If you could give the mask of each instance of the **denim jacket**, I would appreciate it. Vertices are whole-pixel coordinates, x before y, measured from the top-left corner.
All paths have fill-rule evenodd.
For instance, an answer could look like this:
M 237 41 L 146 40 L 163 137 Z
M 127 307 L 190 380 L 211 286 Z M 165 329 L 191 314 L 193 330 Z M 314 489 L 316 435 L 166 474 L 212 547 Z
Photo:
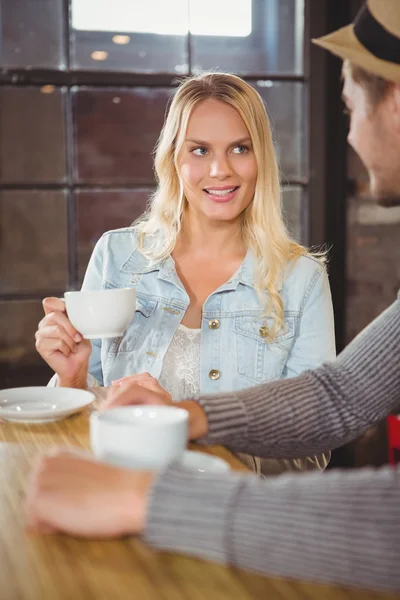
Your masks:
M 335 359 L 335 349 L 333 313 L 329 284 L 325 269 L 312 257 L 300 257 L 285 279 L 280 292 L 283 301 L 285 325 L 271 344 L 263 335 L 263 326 L 272 324 L 262 318 L 262 306 L 253 283 L 254 259 L 250 250 L 237 272 L 224 284 L 210 295 L 203 306 L 201 326 L 200 371 L 200 393 L 207 394 L 239 390 L 277 379 L 296 376 L 306 369 L 315 368 L 325 361 Z M 82 289 L 89 290 L 135 287 L 137 296 L 136 314 L 123 337 L 91 341 L 93 347 L 89 368 L 90 374 L 103 386 L 111 385 L 113 380 L 129 375 L 146 372 L 159 379 L 165 354 L 189 304 L 189 297 L 178 277 L 173 259 L 169 257 L 156 263 L 148 261 L 138 249 L 135 229 L 130 227 L 105 233 L 96 245 L 88 266 Z

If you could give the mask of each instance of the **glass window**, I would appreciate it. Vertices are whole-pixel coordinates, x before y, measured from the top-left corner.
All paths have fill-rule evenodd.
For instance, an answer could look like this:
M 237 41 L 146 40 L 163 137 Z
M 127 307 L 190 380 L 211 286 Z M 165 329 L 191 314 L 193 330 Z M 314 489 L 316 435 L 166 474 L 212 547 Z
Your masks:
M 14 301 L 0 300 L 0 381 L 3 388 L 25 385 L 46 385 L 52 374 L 53 374 L 36 350 L 35 345 L 35 335 L 39 322 L 44 316 L 41 300 L 31 301 Z
M 217 68 L 242 74 L 260 74 L 272 73 L 301 74 L 303 70 L 303 22 L 304 0 L 268 0 L 262 1 L 242 0 L 160 0 L 114 0 L 111 12 L 108 0 L 71 0 L 72 43 L 71 62 L 73 68 L 97 70 L 126 70 L 143 73 L 153 73 L 157 72 L 187 74 L 190 67 L 194 73 L 207 69 Z M 191 35 L 191 66 L 188 54 L 188 35 L 189 31 Z
M 187 0 L 171 0 L 167 2 L 158 0 L 113 0 L 112 11 L 108 0 L 71 0 L 71 13 L 72 27 L 71 66 L 76 69 L 133 71 L 143 73 L 157 73 L 188 74 L 187 36 L 188 10 Z
M 78 183 L 130 185 L 131 184 L 152 185 L 154 181 L 152 153 L 163 124 L 166 107 L 171 91 L 166 88 L 138 88 L 114 89 L 84 88 L 74 89 L 73 97 L 75 164 L 74 181 Z
M 64 98 L 65 90 L 48 85 L 40 87 L 18 87 L 6 86 L 0 87 L 0 170 L 2 183 L 20 183 L 27 184 L 64 182 L 66 178 L 66 143 L 64 113 Z
M 64 17 L 64 0 L 0 0 L 1 17 L 0 24 L 0 62 L 3 67 L 16 68 L 50 68 L 62 70 L 66 69 L 66 57 L 64 51 L 65 46 L 64 39 L 66 32 Z
M 269 74 L 302 75 L 303 69 L 304 0 L 277 0 L 253 1 L 251 10 L 246 9 L 248 2 L 213 0 L 206 2 L 216 8 L 210 10 L 213 18 L 207 15 L 209 20 L 214 20 L 214 13 L 220 18 L 214 31 L 220 30 L 224 34 L 212 35 L 195 30 L 191 39 L 192 72 L 196 73 L 204 70 L 217 68 L 224 71 L 234 72 L 242 75 Z M 194 0 L 199 15 L 204 4 L 203 0 Z M 236 34 L 228 37 L 226 33 L 229 29 Z M 238 29 L 239 16 L 244 28 Z M 249 16 L 251 20 L 251 26 L 247 26 Z M 241 31 L 246 31 L 248 35 L 242 35 Z
M 283 179 L 301 179 L 306 177 L 307 171 L 307 161 L 308 153 L 304 90 L 304 85 L 300 83 L 272 81 L 268 80 L 259 80 L 251 83 L 264 100 L 270 120 L 278 159 Z
M 78 270 L 79 283 L 82 282 L 90 256 L 96 243 L 103 233 L 109 230 L 130 226 L 144 211 L 150 195 L 153 190 L 152 188 L 116 190 L 98 189 L 76 190 L 75 195 L 77 222 Z
M 46 292 L 65 291 L 68 282 L 67 235 L 67 214 L 65 194 L 60 190 L 55 191 L 45 190 L 0 190 L 0 293 L 4 295 L 10 293 L 37 293 L 44 296 Z
M 306 238 L 304 206 L 303 195 L 304 195 L 302 187 L 298 186 L 284 186 L 282 192 L 282 196 L 283 212 L 290 232 L 296 241 L 303 243 L 306 243 Z
M 77 30 L 90 31 L 122 31 L 132 33 L 146 33 L 162 35 L 186 35 L 190 30 L 191 34 L 225 36 L 246 36 L 251 33 L 252 23 L 252 0 L 236 0 L 234 6 L 230 0 L 163 0 L 149 0 L 145 3 L 141 0 L 114 0 L 111 12 L 109 0 L 71 0 L 72 27 Z
M 37 353 L 35 349 L 35 341 L 34 334 L 40 321 L 44 315 L 41 303 L 38 299 L 37 301 L 0 301 L 0 329 L 1 333 L 0 342 L 0 363 L 9 362 L 16 360 L 29 362 L 33 360 L 37 360 Z
M 196 35 L 226 37 L 246 37 L 252 34 L 252 0 L 236 0 L 233 4 L 232 0 L 189 0 L 189 27 L 190 33 Z

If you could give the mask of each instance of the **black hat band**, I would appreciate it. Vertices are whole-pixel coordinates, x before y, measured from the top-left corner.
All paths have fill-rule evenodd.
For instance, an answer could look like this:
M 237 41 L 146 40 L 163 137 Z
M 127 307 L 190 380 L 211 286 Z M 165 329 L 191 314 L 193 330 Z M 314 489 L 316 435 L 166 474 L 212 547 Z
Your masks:
M 366 5 L 359 11 L 354 23 L 354 32 L 359 42 L 372 54 L 377 58 L 398 64 L 400 64 L 400 39 L 386 30 L 373 16 Z

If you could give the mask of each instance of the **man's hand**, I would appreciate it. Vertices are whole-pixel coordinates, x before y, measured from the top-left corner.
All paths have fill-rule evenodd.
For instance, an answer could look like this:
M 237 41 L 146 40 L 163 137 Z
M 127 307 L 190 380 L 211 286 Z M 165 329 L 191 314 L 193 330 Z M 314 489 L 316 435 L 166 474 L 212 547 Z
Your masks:
M 185 409 L 189 412 L 189 439 L 194 440 L 205 436 L 208 432 L 208 424 L 206 414 L 200 405 L 195 400 L 187 400 L 179 402 L 173 402 L 171 395 L 158 383 L 158 381 L 147 373 L 137 375 L 129 376 L 113 382 L 113 385 L 108 390 L 107 400 L 98 408 L 101 410 L 107 410 L 118 406 L 139 405 L 161 405 L 174 406 Z
M 40 459 L 32 471 L 27 492 L 26 503 L 27 524 L 29 529 L 43 533 L 51 533 L 62 532 L 85 538 L 108 538 L 142 533 L 145 524 L 148 496 L 154 475 L 148 472 L 138 472 L 117 468 L 90 460 L 72 452 L 58 451 L 53 454 Z
M 172 405 L 173 401 L 172 396 L 161 386 L 156 378 L 152 377 L 149 373 L 145 372 L 146 373 L 137 374 L 124 377 L 118 380 L 114 380 L 111 387 L 108 392 L 107 405 L 108 408 L 121 405 L 131 404 L 128 399 L 129 391 L 133 387 L 137 385 L 156 393 L 158 400 L 157 404 Z

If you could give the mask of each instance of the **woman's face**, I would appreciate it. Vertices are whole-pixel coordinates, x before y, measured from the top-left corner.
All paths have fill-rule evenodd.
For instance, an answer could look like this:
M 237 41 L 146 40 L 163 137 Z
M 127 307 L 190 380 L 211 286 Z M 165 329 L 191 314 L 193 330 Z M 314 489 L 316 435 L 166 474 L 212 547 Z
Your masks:
M 248 129 L 238 112 L 231 106 L 219 100 L 209 99 L 200 103 L 193 111 L 190 117 L 184 142 L 178 158 L 178 168 L 189 210 L 193 215 L 213 221 L 236 221 L 253 199 L 257 178 L 257 166 Z

